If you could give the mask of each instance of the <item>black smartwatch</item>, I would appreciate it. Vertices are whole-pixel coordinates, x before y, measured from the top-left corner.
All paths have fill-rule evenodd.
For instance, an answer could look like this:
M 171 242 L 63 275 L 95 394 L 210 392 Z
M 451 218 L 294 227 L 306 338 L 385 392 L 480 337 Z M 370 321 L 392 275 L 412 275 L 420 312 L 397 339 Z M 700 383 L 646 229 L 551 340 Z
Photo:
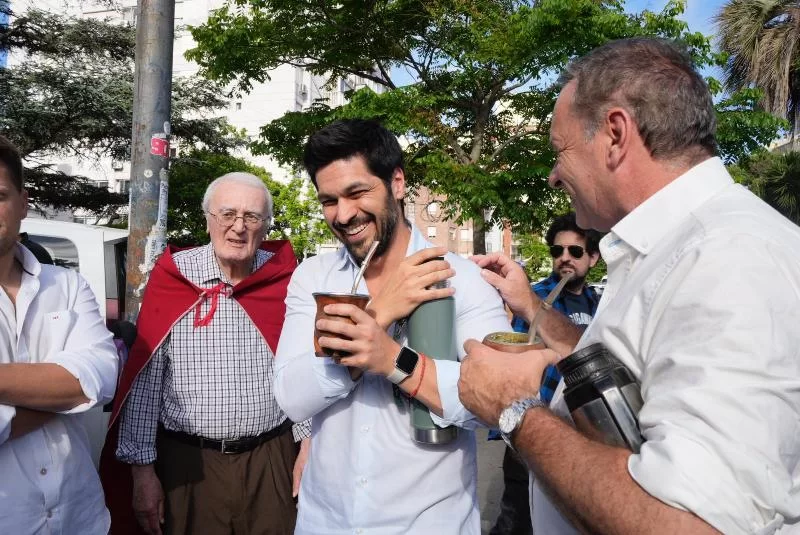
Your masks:
M 411 375 L 412 375 L 419 361 L 420 357 L 418 353 L 409 347 L 403 346 L 395 361 L 395 369 L 387 377 L 388 380 L 394 384 L 398 384 Z

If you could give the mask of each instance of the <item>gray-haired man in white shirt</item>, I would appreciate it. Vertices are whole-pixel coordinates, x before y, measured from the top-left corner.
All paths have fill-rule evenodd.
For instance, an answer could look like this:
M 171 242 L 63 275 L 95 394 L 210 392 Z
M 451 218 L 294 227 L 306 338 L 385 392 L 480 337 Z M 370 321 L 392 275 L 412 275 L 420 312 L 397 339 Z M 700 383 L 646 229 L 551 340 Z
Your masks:
M 91 459 L 87 435 L 77 414 L 113 398 L 117 375 L 117 356 L 110 332 L 106 329 L 94 295 L 83 278 L 74 271 L 39 263 L 31 252 L 16 242 L 21 220 L 27 215 L 27 195 L 22 182 L 22 166 L 19 154 L 9 141 L 0 136 L 0 300 L 0 533 L 60 533 L 107 534 L 110 522 L 99 479 Z
M 463 404 L 492 424 L 514 401 L 534 395 L 544 365 L 592 343 L 602 342 L 639 380 L 644 401 L 638 424 L 645 441 L 639 454 L 591 440 L 569 425 L 561 383 L 550 408 L 529 408 L 506 425 L 515 445 L 537 477 L 532 494 L 534 532 L 544 534 L 591 533 L 795 533 L 800 526 L 800 357 L 800 229 L 741 186 L 735 185 L 716 153 L 715 112 L 708 89 L 686 53 L 670 42 L 648 38 L 614 41 L 573 62 L 562 77 L 562 89 L 553 114 L 550 139 L 558 157 L 548 181 L 569 193 L 581 227 L 610 231 L 599 246 L 609 269 L 609 281 L 592 324 L 581 338 L 549 311 L 536 312 L 539 301 L 531 295 L 517 268 L 496 255 L 479 259 L 488 280 L 499 288 L 510 308 L 530 321 L 535 314 L 545 314 L 540 332 L 550 349 L 517 357 L 495 352 L 470 340 L 459 386 Z

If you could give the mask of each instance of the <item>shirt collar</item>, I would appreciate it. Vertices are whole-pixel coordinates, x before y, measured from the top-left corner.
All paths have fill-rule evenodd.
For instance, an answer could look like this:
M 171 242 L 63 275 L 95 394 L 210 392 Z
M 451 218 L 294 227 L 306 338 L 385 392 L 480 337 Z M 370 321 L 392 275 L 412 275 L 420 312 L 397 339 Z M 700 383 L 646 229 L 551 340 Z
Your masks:
M 20 263 L 25 272 L 30 275 L 38 278 L 41 271 L 41 265 L 33 253 L 20 243 L 17 243 L 14 253 L 15 257 Z
M 616 224 L 601 242 L 604 248 L 613 246 L 620 239 L 642 254 L 646 254 L 651 250 L 684 219 L 705 202 L 733 182 L 724 165 L 718 157 L 712 157 L 693 167 L 647 199 Z
M 416 226 L 411 224 L 411 236 L 407 248 L 406 257 L 421 249 L 434 246 L 427 242 Z M 358 270 L 359 266 L 346 247 L 342 245 L 337 252 L 338 257 L 333 267 L 340 270 L 351 269 Z M 398 221 L 398 224 L 406 224 L 402 221 Z
M 201 252 L 199 261 L 204 264 L 204 268 L 202 272 L 204 276 L 203 280 L 198 281 L 203 285 L 219 280 L 228 284 L 232 284 L 230 280 L 222 272 L 215 255 L 212 243 L 209 243 L 201 247 Z M 251 274 L 262 267 L 272 255 L 268 252 L 261 249 L 257 249 L 251 270 Z

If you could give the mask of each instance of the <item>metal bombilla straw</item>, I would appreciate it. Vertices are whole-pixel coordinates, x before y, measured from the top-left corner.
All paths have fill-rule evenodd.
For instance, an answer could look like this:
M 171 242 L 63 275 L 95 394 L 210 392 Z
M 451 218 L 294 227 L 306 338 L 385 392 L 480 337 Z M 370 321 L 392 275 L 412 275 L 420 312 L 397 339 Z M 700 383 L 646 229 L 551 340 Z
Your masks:
M 530 325 L 528 335 L 528 343 L 533 344 L 536 338 L 538 324 L 540 323 L 542 314 L 541 315 L 542 309 L 547 310 L 552 309 L 552 304 L 558 296 L 564 287 L 573 277 L 575 273 L 569 273 L 564 276 L 561 279 L 554 289 L 548 294 L 544 301 L 541 301 L 540 305 Z
M 360 268 L 356 275 L 350 294 L 356 294 L 357 292 L 358 286 L 364 274 L 367 267 L 379 244 L 377 240 L 372 243 L 368 252 L 361 264 Z

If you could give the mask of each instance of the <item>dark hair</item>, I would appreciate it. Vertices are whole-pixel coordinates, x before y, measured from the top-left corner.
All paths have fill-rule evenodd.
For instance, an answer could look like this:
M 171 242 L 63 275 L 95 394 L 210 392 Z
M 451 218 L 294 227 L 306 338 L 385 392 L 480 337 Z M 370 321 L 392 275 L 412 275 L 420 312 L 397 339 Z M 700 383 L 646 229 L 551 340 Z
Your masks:
M 572 109 L 585 123 L 587 137 L 593 136 L 603 119 L 603 115 L 611 106 L 622 106 L 632 114 L 644 143 L 653 158 L 665 160 L 688 155 L 693 160 L 718 154 L 715 136 L 716 116 L 708 86 L 698 72 L 686 50 L 675 42 L 663 39 L 641 37 L 608 42 L 568 65 L 558 82 L 562 87 L 574 79 L 576 84 Z
M 4 136 L 0 135 L 0 163 L 6 168 L 12 183 L 18 192 L 23 190 L 23 167 L 20 153 L 16 147 Z
M 572 231 L 584 238 L 586 242 L 586 249 L 589 254 L 593 254 L 599 251 L 599 243 L 602 233 L 592 229 L 584 230 L 577 225 L 575 212 L 571 212 L 566 214 L 556 217 L 546 232 L 545 239 L 548 246 L 552 246 L 558 233 L 564 231 Z
M 403 170 L 403 153 L 396 136 L 376 121 L 359 119 L 348 119 L 333 122 L 310 136 L 305 146 L 303 163 L 316 188 L 316 175 L 318 170 L 337 160 L 348 159 L 354 156 L 363 156 L 369 171 L 384 181 L 388 187 L 394 172 L 398 168 Z

